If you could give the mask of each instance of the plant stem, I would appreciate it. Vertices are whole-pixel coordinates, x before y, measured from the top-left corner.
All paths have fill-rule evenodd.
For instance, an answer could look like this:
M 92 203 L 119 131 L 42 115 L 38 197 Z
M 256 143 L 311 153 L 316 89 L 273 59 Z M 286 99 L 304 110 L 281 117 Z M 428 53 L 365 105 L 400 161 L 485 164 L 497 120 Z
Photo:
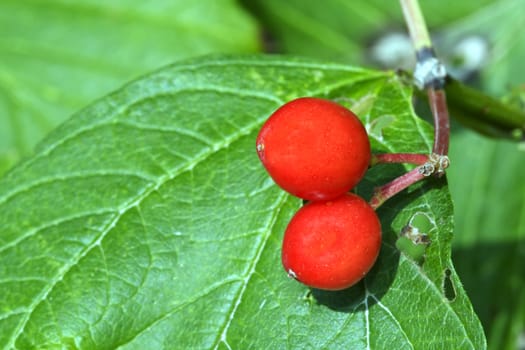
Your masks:
M 383 154 L 373 154 L 370 163 L 370 167 L 374 166 L 378 164 L 391 163 L 404 163 L 420 165 L 426 163 L 429 159 L 428 155 L 423 154 L 405 153 L 387 153 Z
M 370 201 L 371 206 L 376 209 L 388 199 L 415 183 L 431 175 L 442 176 L 449 163 L 448 157 L 449 139 L 450 132 L 449 117 L 444 88 L 446 75 L 445 69 L 442 63 L 436 58 L 427 28 L 417 0 L 400 0 L 405 18 L 416 53 L 417 63 L 414 73 L 414 79 L 419 88 L 426 89 L 434 120 L 434 142 L 431 155 L 427 157 L 425 161 L 421 163 L 422 158 L 413 158 L 415 155 L 400 154 L 388 155 L 377 155 L 372 158 L 371 164 L 385 162 L 409 161 L 420 166 L 393 180 L 385 185 L 376 189 Z
M 419 4 L 417 0 L 400 0 L 400 2 L 410 35 L 416 52 L 426 47 L 430 47 L 432 46 L 430 38 Z
M 479 91 L 469 87 L 450 77 L 447 77 L 445 88 L 448 98 L 447 98 L 450 109 L 455 118 L 465 125 L 477 131 L 492 137 L 505 137 L 517 141 L 521 141 L 525 140 L 525 112 L 519 109 L 504 103 Z
M 450 129 L 449 118 L 446 100 L 446 95 L 444 89 L 439 89 L 429 88 L 427 92 L 429 98 L 429 102 L 434 119 L 434 136 L 433 153 L 440 155 L 448 155 Z
M 427 177 L 421 172 L 421 167 L 417 167 L 401 176 L 386 184 L 380 187 L 375 189 L 372 197 L 369 202 L 372 207 L 376 209 L 380 206 L 387 200 L 408 187 L 413 184 Z
M 430 105 L 434 119 L 434 138 L 433 153 L 446 156 L 448 153 L 450 128 L 448 110 L 446 102 L 446 95 L 444 89 L 446 73 L 444 67 L 436 57 L 434 52 L 428 31 L 417 0 L 400 0 L 407 25 L 416 51 L 417 63 L 414 74 L 416 81 L 420 83 L 421 87 L 426 89 Z

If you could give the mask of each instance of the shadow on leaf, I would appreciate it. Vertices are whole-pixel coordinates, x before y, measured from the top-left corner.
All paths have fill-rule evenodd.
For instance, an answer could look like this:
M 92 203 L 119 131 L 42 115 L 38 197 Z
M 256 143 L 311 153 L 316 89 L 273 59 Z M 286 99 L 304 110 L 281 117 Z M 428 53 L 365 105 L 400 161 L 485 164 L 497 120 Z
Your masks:
M 339 291 L 329 291 L 312 289 L 311 294 L 318 304 L 323 305 L 335 311 L 340 312 L 350 313 L 363 311 L 380 301 L 392 284 L 396 276 L 400 255 L 395 243 L 399 236 L 399 232 L 395 232 L 393 228 L 393 222 L 401 211 L 428 191 L 442 188 L 446 183 L 445 178 L 439 179 L 429 178 L 428 181 L 421 182 L 411 187 L 409 191 L 405 190 L 396 196 L 388 200 L 385 204 L 376 211 L 381 220 L 383 240 L 381 252 L 374 266 L 364 279 L 357 284 L 347 289 Z M 385 184 L 406 171 L 404 167 L 398 164 L 389 164 L 375 167 L 368 172 L 366 176 L 355 191 L 366 199 L 370 198 L 374 187 Z
M 399 258 L 399 252 L 388 242 L 383 244 L 379 257 L 371 271 L 365 277 L 365 278 L 352 287 L 338 291 L 330 291 L 315 289 L 311 289 L 312 296 L 314 297 L 318 304 L 323 305 L 335 311 L 340 312 L 351 313 L 363 311 L 380 300 L 390 287 L 396 275 Z

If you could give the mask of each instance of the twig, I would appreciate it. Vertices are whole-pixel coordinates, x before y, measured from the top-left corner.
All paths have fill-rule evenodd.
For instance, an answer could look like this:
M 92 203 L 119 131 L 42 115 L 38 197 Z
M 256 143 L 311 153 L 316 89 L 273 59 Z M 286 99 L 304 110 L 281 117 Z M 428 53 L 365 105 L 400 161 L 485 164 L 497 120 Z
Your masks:
M 413 184 L 425 178 L 426 177 L 423 172 L 422 167 L 417 167 L 392 181 L 380 187 L 375 190 L 373 195 L 369 202 L 372 207 L 376 209 L 381 205 L 387 200 L 408 187 Z
M 404 16 L 414 47 L 415 51 L 417 52 L 426 47 L 430 47 L 432 46 L 429 34 L 427 30 L 426 24 L 418 3 L 417 1 L 409 0 L 402 0 L 400 1 Z
M 448 155 L 449 141 L 450 129 L 449 118 L 446 100 L 446 95 L 444 90 L 440 88 L 440 89 L 429 88 L 427 92 L 429 98 L 429 102 L 434 119 L 434 138 L 433 153 L 439 155 Z
M 374 166 L 378 164 L 391 163 L 405 163 L 418 165 L 422 165 L 429 160 L 429 156 L 424 154 L 404 153 L 387 153 L 383 154 L 373 154 L 370 162 L 370 166 Z
M 378 155 L 372 158 L 371 165 L 383 162 L 391 162 L 395 160 L 411 163 L 420 164 L 418 167 L 397 178 L 383 186 L 376 189 L 370 201 L 372 207 L 377 208 L 388 199 L 415 183 L 431 175 L 442 176 L 449 164 L 448 154 L 450 129 L 448 112 L 444 88 L 446 75 L 446 71 L 443 64 L 438 60 L 434 52 L 427 28 L 417 0 L 400 0 L 404 15 L 416 53 L 417 62 L 414 74 L 415 83 L 421 89 L 426 89 L 434 120 L 434 141 L 431 155 L 426 158 L 424 165 L 420 163 L 422 159 L 419 155 L 395 154 L 389 157 L 385 155 Z

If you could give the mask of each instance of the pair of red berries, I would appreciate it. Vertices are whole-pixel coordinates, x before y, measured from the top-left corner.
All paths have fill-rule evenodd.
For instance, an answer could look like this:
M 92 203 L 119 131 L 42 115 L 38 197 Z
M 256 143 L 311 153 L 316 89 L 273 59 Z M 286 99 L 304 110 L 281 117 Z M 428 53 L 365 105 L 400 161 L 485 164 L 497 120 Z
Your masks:
M 380 222 L 373 208 L 361 197 L 348 192 L 361 180 L 368 168 L 371 155 L 370 144 L 366 130 L 358 118 L 349 110 L 340 105 L 325 99 L 305 97 L 294 100 L 284 105 L 274 112 L 260 130 L 256 143 L 258 156 L 272 178 L 281 188 L 298 197 L 310 201 L 294 215 L 285 231 L 282 250 L 282 263 L 288 274 L 304 284 L 314 288 L 329 290 L 338 290 L 348 288 L 361 280 L 374 264 L 379 252 L 381 243 L 381 229 Z

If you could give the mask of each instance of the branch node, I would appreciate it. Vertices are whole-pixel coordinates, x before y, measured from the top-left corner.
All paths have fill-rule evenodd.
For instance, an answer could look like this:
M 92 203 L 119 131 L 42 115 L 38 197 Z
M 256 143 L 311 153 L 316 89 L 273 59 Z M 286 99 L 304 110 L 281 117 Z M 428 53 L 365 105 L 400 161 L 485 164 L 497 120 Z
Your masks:
M 444 173 L 447 168 L 449 167 L 450 163 L 449 157 L 445 155 L 441 155 L 439 156 L 438 167 L 438 173 Z
M 445 170 L 449 167 L 450 163 L 449 157 L 445 155 L 441 155 L 433 153 L 429 156 L 429 160 L 424 164 L 418 168 L 419 173 L 424 176 L 428 177 L 432 175 L 439 177 L 443 176 L 445 174 Z
M 418 172 L 422 175 L 426 177 L 428 177 L 435 173 L 435 168 L 434 164 L 430 161 L 427 162 L 418 168 Z
M 446 69 L 443 63 L 438 59 L 434 56 L 424 56 L 423 60 L 418 60 L 414 72 L 414 82 L 417 87 L 421 90 L 431 87 L 436 88 L 442 88 L 445 83 L 445 79 L 447 75 Z

